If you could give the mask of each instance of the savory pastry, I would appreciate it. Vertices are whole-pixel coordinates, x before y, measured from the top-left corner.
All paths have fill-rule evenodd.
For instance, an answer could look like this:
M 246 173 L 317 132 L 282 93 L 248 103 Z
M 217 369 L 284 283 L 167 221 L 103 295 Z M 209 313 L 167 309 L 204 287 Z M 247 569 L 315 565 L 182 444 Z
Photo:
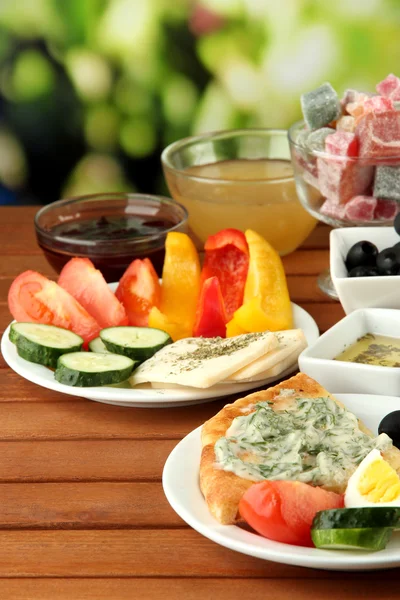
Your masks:
M 253 483 L 267 479 L 299 481 L 340 493 L 344 492 L 349 478 L 363 458 L 374 448 L 379 449 L 384 457 L 396 470 L 400 471 L 400 451 L 392 445 L 391 439 L 384 433 L 376 437 L 350 412 L 313 379 L 301 373 L 267 390 L 251 394 L 228 405 L 202 426 L 202 451 L 200 467 L 200 486 L 210 511 L 219 522 L 225 524 L 234 523 L 238 517 L 238 505 L 243 494 Z

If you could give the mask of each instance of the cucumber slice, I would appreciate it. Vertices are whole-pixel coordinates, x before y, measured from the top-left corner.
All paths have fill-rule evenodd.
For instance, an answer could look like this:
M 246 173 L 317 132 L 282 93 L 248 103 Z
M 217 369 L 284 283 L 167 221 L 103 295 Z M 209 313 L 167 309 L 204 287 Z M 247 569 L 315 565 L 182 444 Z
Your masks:
M 79 352 L 62 355 L 58 361 L 57 368 L 54 375 L 56 380 L 61 383 L 72 386 L 85 387 L 108 385 L 119 383 L 128 379 L 134 366 L 134 361 L 127 357 L 108 353 Z
M 317 548 L 333 550 L 353 550 L 376 551 L 383 550 L 386 546 L 389 540 L 393 530 L 390 528 L 377 528 L 337 529 L 313 529 L 311 532 L 312 540 Z
M 102 341 L 100 337 L 97 337 L 88 344 L 89 349 L 91 352 L 104 353 L 110 353 Z
M 18 354 L 26 360 L 56 369 L 58 358 L 63 354 L 72 352 L 76 352 L 81 349 L 83 342 L 82 338 L 69 330 L 54 326 L 34 323 L 13 323 L 10 328 L 9 339 L 16 345 Z
M 120 326 L 118 327 L 112 327 L 101 330 L 100 337 L 106 347 L 110 352 L 127 356 L 137 361 L 143 362 L 152 356 L 159 350 L 166 345 L 172 342 L 170 336 L 165 332 L 161 330 L 147 327 Z
M 377 528 L 394 528 L 398 527 L 400 519 L 400 507 L 360 507 L 358 508 L 349 508 L 325 510 L 318 512 L 314 518 L 312 525 L 312 529 L 354 529 Z

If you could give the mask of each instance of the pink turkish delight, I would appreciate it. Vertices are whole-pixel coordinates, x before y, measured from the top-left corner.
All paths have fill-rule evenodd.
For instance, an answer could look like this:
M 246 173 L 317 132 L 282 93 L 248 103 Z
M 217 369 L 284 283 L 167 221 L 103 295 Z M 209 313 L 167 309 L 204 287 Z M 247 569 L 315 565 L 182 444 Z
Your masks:
M 392 99 L 394 101 L 400 100 L 400 79 L 393 74 L 389 74 L 384 80 L 377 84 L 376 88 L 379 94 L 384 97 Z
M 359 144 L 356 134 L 342 131 L 337 131 L 331 134 L 326 137 L 325 142 L 325 150 L 330 154 L 338 156 L 354 157 L 358 156 Z
M 351 199 L 345 206 L 345 218 L 351 221 L 359 221 L 366 222 L 373 221 L 375 212 L 377 205 L 377 199 L 371 196 L 360 195 Z
M 377 199 L 377 205 L 375 211 L 374 218 L 377 220 L 392 221 L 396 216 L 400 210 L 400 204 L 393 200 L 381 199 Z
M 345 217 L 345 205 L 340 205 L 327 199 L 320 208 L 320 212 L 324 215 L 337 220 L 343 220 Z
M 355 159 L 358 154 L 358 150 L 359 142 L 354 133 L 341 131 L 337 131 L 327 137 L 325 143 L 326 152 L 330 154 L 330 157 L 317 158 L 318 175 L 319 187 L 322 194 L 332 202 L 339 204 L 344 204 L 353 197 L 366 192 L 370 185 L 372 180 L 374 171 L 373 167 L 366 165 L 360 165 Z
M 356 135 L 358 136 L 360 143 L 359 153 L 360 157 L 367 158 L 400 157 L 400 112 L 393 110 L 379 113 L 369 112 L 364 114 L 360 120 L 356 128 Z

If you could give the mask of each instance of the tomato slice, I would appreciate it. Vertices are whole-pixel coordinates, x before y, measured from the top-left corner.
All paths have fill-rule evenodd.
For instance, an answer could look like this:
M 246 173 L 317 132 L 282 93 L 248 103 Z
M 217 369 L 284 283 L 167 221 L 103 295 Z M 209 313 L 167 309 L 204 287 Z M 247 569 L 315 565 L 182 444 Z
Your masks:
M 68 292 L 54 282 L 34 271 L 26 271 L 18 276 L 11 285 L 8 296 L 8 303 L 11 314 L 19 322 L 35 322 L 45 324 L 50 324 L 68 329 L 81 336 L 86 343 L 98 336 L 101 328 L 97 322 Z
M 115 295 L 108 286 L 101 272 L 97 270 L 91 261 L 86 258 L 73 258 L 63 267 L 58 280 L 58 284 L 73 296 L 99 324 L 103 328 L 128 324 L 128 319 L 124 308 Z
M 137 259 L 133 261 L 123 275 L 116 291 L 116 296 L 125 308 L 130 325 L 137 326 L 147 326 L 151 307 L 160 307 L 161 289 L 158 276 L 150 260 L 146 258 L 144 259 Z
M 302 546 L 313 546 L 311 538 L 311 527 L 314 516 L 318 511 L 344 507 L 344 496 L 303 483 L 292 481 L 263 481 L 252 486 L 246 491 L 241 500 L 239 506 L 239 513 L 253 529 L 268 539 L 284 543 Z

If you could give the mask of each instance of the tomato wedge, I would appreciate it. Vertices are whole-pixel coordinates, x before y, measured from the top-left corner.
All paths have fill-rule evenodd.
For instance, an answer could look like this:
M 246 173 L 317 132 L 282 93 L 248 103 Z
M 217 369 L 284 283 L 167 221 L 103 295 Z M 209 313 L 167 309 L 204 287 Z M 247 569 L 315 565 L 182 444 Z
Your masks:
M 101 272 L 97 270 L 91 261 L 86 258 L 73 258 L 63 267 L 58 280 L 58 284 L 73 296 L 94 318 L 102 328 L 128 324 L 128 319 L 124 308 L 115 295 L 108 286 Z
M 19 275 L 13 282 L 9 290 L 8 299 L 9 309 L 15 320 L 22 322 L 35 322 L 45 324 L 50 324 L 68 329 L 81 336 L 86 343 L 98 336 L 101 328 L 97 322 L 68 292 L 54 282 L 36 272 L 29 270 Z
M 302 546 L 313 546 L 311 538 L 311 527 L 314 516 L 318 511 L 344 507 L 344 496 L 303 483 L 292 481 L 263 481 L 252 486 L 246 491 L 241 500 L 239 506 L 240 514 L 252 528 L 263 536 L 275 541 Z
M 136 259 L 131 263 L 123 275 L 120 281 L 115 295 L 125 308 L 130 325 L 135 326 L 147 326 L 150 311 L 153 306 L 158 308 L 160 304 L 161 294 L 161 288 L 157 274 L 150 260 L 147 258 L 143 259 Z

